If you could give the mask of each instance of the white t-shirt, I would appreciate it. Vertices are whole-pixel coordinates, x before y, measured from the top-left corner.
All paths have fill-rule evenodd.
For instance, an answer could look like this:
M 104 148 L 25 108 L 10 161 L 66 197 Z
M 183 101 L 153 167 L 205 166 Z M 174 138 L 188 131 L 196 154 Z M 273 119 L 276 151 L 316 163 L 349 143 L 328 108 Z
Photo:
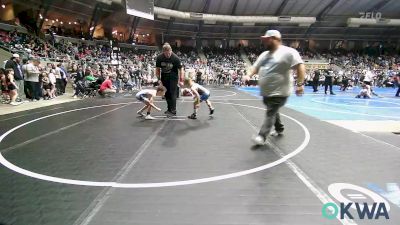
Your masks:
M 61 79 L 61 69 L 58 67 L 56 67 L 54 74 L 56 78 L 57 79 Z
M 292 48 L 285 46 L 281 45 L 272 53 L 266 51 L 261 54 L 256 61 L 253 66 L 254 68 L 258 69 L 260 91 L 262 96 L 270 97 L 273 96 L 277 96 L 286 97 L 290 96 L 291 90 L 291 83 L 292 78 L 290 72 L 291 68 L 296 65 L 304 63 L 303 62 L 298 51 Z
M 26 66 L 27 76 L 25 76 L 25 81 L 34 82 L 39 82 L 39 78 L 40 72 L 37 66 L 36 66 L 31 63 L 30 63 Z

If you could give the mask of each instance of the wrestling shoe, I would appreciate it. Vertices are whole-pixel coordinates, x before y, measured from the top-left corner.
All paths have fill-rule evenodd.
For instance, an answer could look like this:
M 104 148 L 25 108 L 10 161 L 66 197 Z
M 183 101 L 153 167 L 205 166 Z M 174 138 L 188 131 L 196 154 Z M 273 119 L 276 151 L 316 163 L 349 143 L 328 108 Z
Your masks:
M 155 118 L 150 115 L 146 115 L 148 116 L 145 116 L 145 120 L 154 120 Z
M 253 135 L 252 140 L 255 145 L 265 145 L 265 140 L 266 142 L 265 138 L 260 135 L 256 135 L 258 136 L 254 136 Z
M 213 115 L 215 109 L 213 108 L 211 108 L 210 111 L 209 115 Z
M 137 111 L 137 114 L 141 117 L 145 117 L 146 115 L 141 111 Z
M 283 131 L 279 131 L 273 130 L 275 131 L 270 132 L 270 136 L 274 136 L 274 137 L 283 135 Z
M 193 113 L 194 114 L 192 114 L 189 116 L 187 117 L 190 119 L 197 119 L 197 115 Z

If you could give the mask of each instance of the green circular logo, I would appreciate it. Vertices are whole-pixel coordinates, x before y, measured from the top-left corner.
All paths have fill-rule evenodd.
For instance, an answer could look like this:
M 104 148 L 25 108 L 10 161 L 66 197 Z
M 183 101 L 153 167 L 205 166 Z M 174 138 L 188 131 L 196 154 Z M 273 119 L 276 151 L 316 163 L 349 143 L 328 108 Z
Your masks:
M 336 218 L 339 212 L 338 206 L 334 203 L 330 202 L 332 203 L 327 203 L 323 205 L 322 210 L 322 216 L 326 218 L 331 220 Z M 332 209 L 328 208 L 330 207 L 334 209 Z

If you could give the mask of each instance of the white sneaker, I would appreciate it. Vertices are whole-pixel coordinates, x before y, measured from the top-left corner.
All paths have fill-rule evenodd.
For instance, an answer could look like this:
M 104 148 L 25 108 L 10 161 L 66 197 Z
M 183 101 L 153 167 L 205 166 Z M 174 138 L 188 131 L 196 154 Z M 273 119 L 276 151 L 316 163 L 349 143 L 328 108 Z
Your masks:
M 275 130 L 270 132 L 270 136 L 275 136 L 273 137 L 279 136 L 283 134 L 283 132 L 278 132 Z
M 149 120 L 154 120 L 155 118 L 150 115 L 148 115 L 144 117 L 146 118 L 144 119 Z
M 77 96 L 75 95 L 74 94 L 73 99 L 77 99 Z
M 137 111 L 137 114 L 141 117 L 146 117 L 146 116 L 143 112 L 139 111 Z
M 23 103 L 20 102 L 11 102 L 8 104 L 15 106 L 17 106 Z
M 259 135 L 255 136 L 254 137 L 253 135 L 252 140 L 255 145 L 265 145 L 265 141 L 264 137 L 263 137 Z

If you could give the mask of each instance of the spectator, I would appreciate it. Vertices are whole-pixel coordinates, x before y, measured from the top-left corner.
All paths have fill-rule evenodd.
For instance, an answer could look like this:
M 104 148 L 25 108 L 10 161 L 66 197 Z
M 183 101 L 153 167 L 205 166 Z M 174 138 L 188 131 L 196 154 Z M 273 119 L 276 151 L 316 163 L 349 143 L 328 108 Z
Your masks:
M 50 92 L 51 93 L 50 98 L 52 99 L 56 97 L 56 86 L 55 88 L 56 83 L 56 79 L 54 74 L 54 70 L 51 70 L 49 74 L 48 72 L 49 83 L 51 84 L 50 89 L 51 87 Z
M 196 83 L 200 84 L 201 86 L 202 84 L 202 72 L 198 69 L 197 68 L 196 75 Z
M 43 96 L 44 100 L 48 100 L 53 98 L 53 94 L 52 89 L 53 91 L 52 84 L 53 83 L 51 83 L 47 73 L 43 73 L 42 80 L 42 86 Z
M 52 65 L 52 69 L 54 69 L 54 74 L 56 78 L 56 85 L 57 95 L 63 95 L 64 85 L 63 77 L 61 69 L 58 64 L 57 66 L 53 64 Z
M 31 100 L 35 102 L 39 100 L 40 100 L 41 93 L 40 80 L 39 81 L 40 69 L 39 71 L 40 60 L 36 58 L 34 59 L 33 59 L 31 63 L 28 64 L 26 68 L 27 70 L 27 76 L 26 81 L 28 88 L 27 86 L 28 91 L 31 95 Z
M 65 94 L 65 90 L 68 82 L 68 75 L 67 71 L 63 66 L 61 63 L 57 66 L 60 70 L 61 75 L 62 79 L 62 94 Z
M 5 73 L 5 70 L 2 68 L 0 68 L 0 89 L 2 96 L 2 104 L 10 103 L 9 102 L 9 94 L 8 85 Z
M 12 68 L 6 69 L 4 73 L 4 83 L 2 83 L 2 87 L 4 84 L 6 92 L 8 92 L 8 94 L 10 98 L 10 103 L 8 104 L 15 106 L 19 105 L 23 102 L 16 102 L 16 101 L 18 94 L 19 89 L 14 79 L 14 70 Z M 3 91 L 3 86 L 2 89 Z
M 83 94 L 82 83 L 84 79 L 84 74 L 81 66 L 78 66 L 77 68 L 76 75 L 75 75 L 73 80 L 74 84 L 73 84 L 75 92 L 74 93 L 73 98 L 77 98 L 79 94 Z
M 26 84 L 27 72 L 27 67 L 29 63 L 30 63 L 28 59 L 23 59 L 23 65 L 21 66 L 23 75 L 24 77 L 24 91 L 26 99 L 31 99 L 32 97 L 28 90 L 28 85 Z
M 22 95 L 24 88 L 24 79 L 20 63 L 20 58 L 18 54 L 13 54 L 11 58 L 7 61 L 5 65 L 5 69 L 13 69 L 13 72 L 15 81 L 15 85 L 16 85 L 18 90 L 22 90 L 20 91 L 18 91 L 17 101 L 22 101 L 25 99 Z
M 106 76 L 106 77 L 105 81 L 101 84 L 99 91 L 99 94 L 104 97 L 108 94 L 115 93 L 116 93 L 116 90 L 117 89 L 113 88 L 112 82 L 116 79 L 114 77 Z
M 90 81 L 91 82 L 96 81 L 96 76 L 95 78 L 91 70 L 89 69 L 87 69 L 85 73 L 85 79 L 86 81 Z
M 328 88 L 329 86 L 330 95 L 335 95 L 335 94 L 332 89 L 333 87 L 333 82 L 334 72 L 332 68 L 331 68 L 325 71 L 325 79 L 324 83 L 325 89 L 325 95 L 327 94 Z
M 398 89 L 395 96 L 398 97 L 400 97 L 400 73 L 398 73 L 396 77 L 395 75 L 396 83 L 397 83 Z
M 313 81 L 312 80 L 313 84 L 313 92 L 318 92 L 319 81 L 320 77 L 320 72 L 319 70 L 315 70 L 314 72 Z

